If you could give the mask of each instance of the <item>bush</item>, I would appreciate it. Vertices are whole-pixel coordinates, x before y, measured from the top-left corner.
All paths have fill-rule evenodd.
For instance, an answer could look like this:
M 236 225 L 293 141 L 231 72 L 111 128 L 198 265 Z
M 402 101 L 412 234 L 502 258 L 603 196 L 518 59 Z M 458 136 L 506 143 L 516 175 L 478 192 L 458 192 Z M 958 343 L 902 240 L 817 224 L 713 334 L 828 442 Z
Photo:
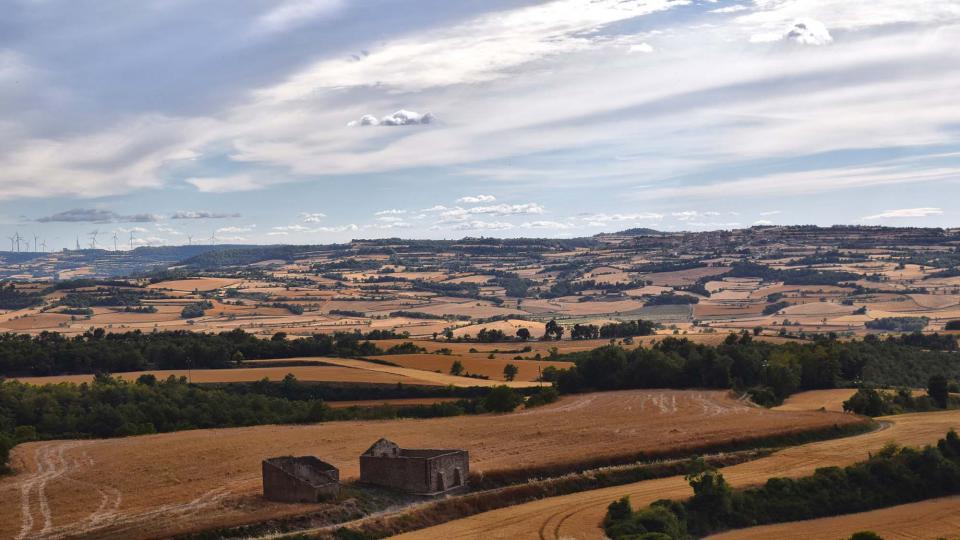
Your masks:
M 483 409 L 488 412 L 493 412 L 502 413 L 511 412 L 523 402 L 523 398 L 509 386 L 501 385 L 493 388 L 487 396 L 482 401 Z
M 14 445 L 14 440 L 0 432 L 0 472 L 5 472 L 9 471 L 9 454 Z
M 180 317 L 184 319 L 189 319 L 201 317 L 205 314 L 203 307 L 199 304 L 189 304 L 182 309 Z
M 923 330 L 927 325 L 930 320 L 926 317 L 887 317 L 865 322 L 865 328 L 893 332 L 918 332 Z
M 559 392 L 553 386 L 541 387 L 538 392 L 528 398 L 525 404 L 525 408 L 531 408 L 544 405 L 555 402 L 559 399 Z
M 960 320 L 951 320 L 946 323 L 944 328 L 946 329 L 944 330 L 960 330 Z

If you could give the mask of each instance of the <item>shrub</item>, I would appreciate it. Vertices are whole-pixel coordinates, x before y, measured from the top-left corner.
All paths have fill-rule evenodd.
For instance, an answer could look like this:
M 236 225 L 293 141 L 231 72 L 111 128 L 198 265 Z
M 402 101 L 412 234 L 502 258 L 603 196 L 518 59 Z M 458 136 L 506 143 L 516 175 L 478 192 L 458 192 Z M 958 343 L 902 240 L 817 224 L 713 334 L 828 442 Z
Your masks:
M 189 304 L 182 309 L 181 314 L 181 318 L 185 319 L 189 319 L 201 317 L 205 314 L 203 307 L 199 304 Z
M 483 410 L 490 412 L 498 412 L 500 413 L 511 412 L 523 402 L 523 398 L 511 388 L 505 385 L 501 385 L 493 388 L 487 396 L 482 401 Z

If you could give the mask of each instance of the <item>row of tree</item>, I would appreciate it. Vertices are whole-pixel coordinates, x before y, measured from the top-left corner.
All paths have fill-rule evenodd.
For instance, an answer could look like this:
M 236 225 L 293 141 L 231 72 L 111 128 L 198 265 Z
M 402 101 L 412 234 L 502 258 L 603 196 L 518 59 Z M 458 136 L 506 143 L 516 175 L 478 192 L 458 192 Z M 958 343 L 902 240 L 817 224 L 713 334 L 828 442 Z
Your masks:
M 106 372 L 110 373 L 158 369 L 227 368 L 242 364 L 244 360 L 309 356 L 371 356 L 385 352 L 367 338 L 400 337 L 392 333 L 361 334 L 354 332 L 315 335 L 301 339 L 287 339 L 285 333 L 278 333 L 271 339 L 261 339 L 240 329 L 214 334 L 183 331 L 108 333 L 99 328 L 74 337 L 48 332 L 33 336 L 22 334 L 0 334 L 0 376 L 33 376 Z
M 842 341 L 824 338 L 814 342 L 791 342 L 780 344 L 754 340 L 747 332 L 739 335 L 731 334 L 722 345 L 714 346 L 694 343 L 686 339 L 667 337 L 649 347 L 628 350 L 616 345 L 605 346 L 589 351 L 568 355 L 563 359 L 575 361 L 575 367 L 556 373 L 558 387 L 562 393 L 637 388 L 732 388 L 749 391 L 756 401 L 765 405 L 774 405 L 798 390 L 830 388 L 868 383 L 885 386 L 919 386 L 927 384 L 931 376 L 936 375 L 955 380 L 960 374 L 960 361 L 953 353 L 927 350 L 906 345 L 895 339 L 881 340 L 870 336 L 862 341 Z

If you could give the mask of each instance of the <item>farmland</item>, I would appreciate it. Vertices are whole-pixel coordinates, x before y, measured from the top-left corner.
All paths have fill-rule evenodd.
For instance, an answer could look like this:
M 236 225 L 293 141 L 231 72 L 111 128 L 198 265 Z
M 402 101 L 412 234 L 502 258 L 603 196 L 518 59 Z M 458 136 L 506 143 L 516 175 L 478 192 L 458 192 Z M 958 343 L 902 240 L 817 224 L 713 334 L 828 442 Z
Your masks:
M 662 498 L 684 498 L 690 496 L 690 487 L 682 477 L 672 477 L 546 499 L 486 513 L 400 536 L 405 539 L 434 538 L 526 538 L 540 535 L 544 538 L 602 539 L 604 535 L 600 525 L 609 503 L 626 495 L 637 508 Z M 904 415 L 882 419 L 888 427 L 872 433 L 784 449 L 769 457 L 722 469 L 724 477 L 735 487 L 756 485 L 773 476 L 796 477 L 811 474 L 816 468 L 849 464 L 865 458 L 891 441 L 912 446 L 934 442 L 952 427 L 960 424 L 960 412 L 947 412 Z M 731 533 L 731 538 L 739 538 L 736 533 Z
M 90 272 L 82 287 L 47 290 L 50 267 L 83 260 L 85 268 L 98 268 L 96 251 L 86 250 L 78 260 L 63 254 L 40 255 L 16 264 L 17 275 L 32 278 L 16 286 L 25 294 L 0 317 L 0 330 L 24 332 L 57 331 L 71 336 L 99 326 L 112 331 L 175 329 L 216 332 L 240 328 L 266 337 L 280 331 L 296 336 L 358 330 L 390 329 L 430 340 L 450 332 L 449 339 L 470 340 L 483 329 L 500 331 L 510 339 L 523 327 L 536 339 L 543 335 L 545 323 L 554 319 L 568 330 L 575 324 L 595 324 L 640 318 L 661 324 L 660 332 L 689 335 L 759 328 L 767 335 L 798 336 L 803 333 L 826 332 L 856 336 L 878 332 L 867 323 L 892 318 L 916 318 L 927 331 L 942 331 L 947 321 L 960 318 L 960 279 L 952 275 L 953 251 L 960 241 L 955 232 L 935 229 L 756 227 L 735 231 L 610 235 L 567 241 L 543 240 L 423 242 L 387 240 L 359 241 L 333 246 L 287 246 L 282 250 L 254 247 L 238 248 L 243 264 L 230 264 L 219 258 L 214 246 L 193 246 L 187 253 L 195 254 L 173 270 L 146 278 L 116 278 L 117 274 Z M 198 317 L 182 318 L 182 309 L 201 302 L 206 306 Z M 470 256 L 469 266 L 455 261 Z M 0 252 L 0 274 L 5 270 Z
M 304 512 L 305 506 L 272 504 L 259 497 L 258 462 L 265 457 L 292 453 L 318 455 L 340 467 L 345 479 L 357 476 L 357 456 L 376 438 L 386 435 L 404 444 L 428 446 L 450 445 L 470 449 L 473 469 L 483 471 L 561 464 L 586 457 L 597 458 L 670 448 L 677 449 L 803 429 L 856 422 L 858 418 L 834 413 L 766 411 L 729 398 L 723 392 L 633 391 L 577 395 L 546 407 L 506 415 L 408 421 L 340 422 L 301 426 L 271 426 L 218 430 L 202 430 L 110 440 L 38 442 L 17 446 L 13 460 L 17 474 L 0 480 L 0 498 L 21 503 L 2 506 L 0 535 L 15 536 L 23 531 L 74 531 L 102 537 L 107 535 L 153 537 Z M 183 460 L 183 448 L 190 448 L 195 459 Z

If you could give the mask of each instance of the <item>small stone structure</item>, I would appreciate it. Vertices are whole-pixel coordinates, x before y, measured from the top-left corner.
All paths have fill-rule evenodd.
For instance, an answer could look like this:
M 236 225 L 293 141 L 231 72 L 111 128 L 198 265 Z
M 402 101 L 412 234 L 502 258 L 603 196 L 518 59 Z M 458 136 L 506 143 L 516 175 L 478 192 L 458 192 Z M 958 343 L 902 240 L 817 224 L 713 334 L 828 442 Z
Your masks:
M 285 456 L 266 459 L 262 463 L 263 490 L 265 498 L 273 501 L 297 503 L 316 502 L 337 497 L 339 493 L 339 469 L 313 456 L 296 457 Z
M 396 489 L 413 494 L 433 496 L 458 492 L 466 489 L 469 466 L 469 453 L 463 450 L 403 449 L 396 444 L 386 439 L 380 439 L 360 456 L 360 482 Z

